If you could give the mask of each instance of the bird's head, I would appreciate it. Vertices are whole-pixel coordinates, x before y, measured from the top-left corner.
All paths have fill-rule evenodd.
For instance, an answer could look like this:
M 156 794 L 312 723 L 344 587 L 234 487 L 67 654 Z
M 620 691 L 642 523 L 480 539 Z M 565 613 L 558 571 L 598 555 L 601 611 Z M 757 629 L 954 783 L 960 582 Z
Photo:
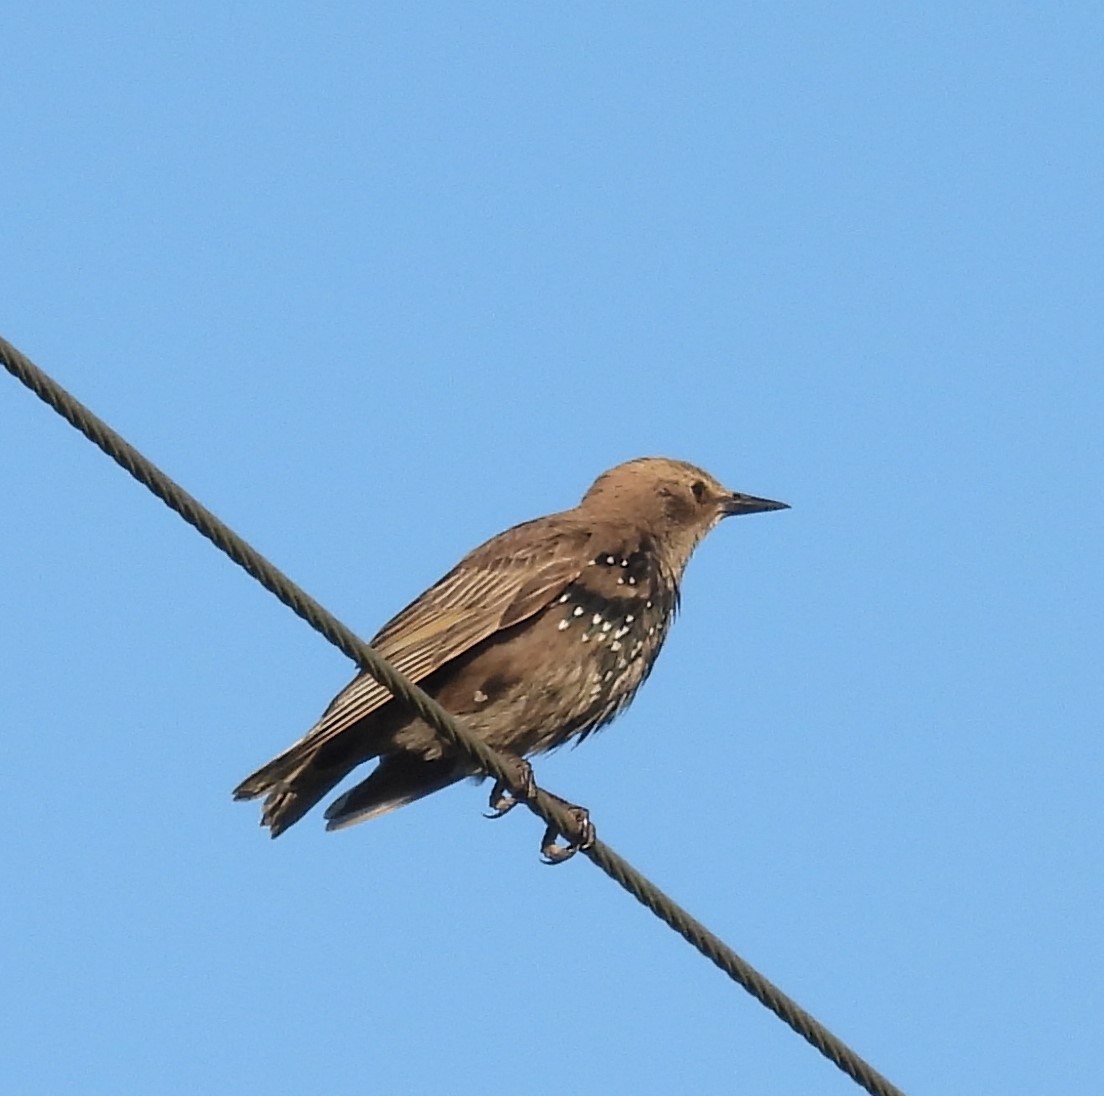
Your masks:
M 657 546 L 680 571 L 698 543 L 723 517 L 787 509 L 789 504 L 732 491 L 702 469 L 686 462 L 666 458 L 650 457 L 635 459 L 617 466 L 601 474 L 583 498 L 580 508 L 598 518 L 632 522 L 655 539 Z

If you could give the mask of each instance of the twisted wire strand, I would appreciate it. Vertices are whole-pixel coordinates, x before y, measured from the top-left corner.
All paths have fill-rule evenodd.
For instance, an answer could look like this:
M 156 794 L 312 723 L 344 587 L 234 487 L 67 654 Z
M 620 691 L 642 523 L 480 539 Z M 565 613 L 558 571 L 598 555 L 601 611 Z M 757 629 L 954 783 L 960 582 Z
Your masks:
M 388 662 L 218 518 L 6 340 L 0 337 L 0 364 L 94 444 L 216 546 L 309 625 L 387 688 L 399 701 L 412 709 L 449 743 L 518 796 L 526 789 L 516 786 L 516 771 L 430 696 L 391 667 Z M 849 1076 L 871 1096 L 901 1096 L 905 1095 L 855 1052 L 602 841 L 579 851 Z M 563 833 L 573 833 L 574 819 L 558 802 L 539 789 L 535 798 L 521 800 L 540 818 Z

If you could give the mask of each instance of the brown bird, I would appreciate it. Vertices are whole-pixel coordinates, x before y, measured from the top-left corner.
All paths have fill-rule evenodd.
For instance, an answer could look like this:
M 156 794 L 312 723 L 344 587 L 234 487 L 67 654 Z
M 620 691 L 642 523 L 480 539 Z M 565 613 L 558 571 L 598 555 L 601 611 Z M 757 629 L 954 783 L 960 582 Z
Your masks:
M 586 737 L 626 707 L 650 672 L 678 606 L 680 580 L 695 546 L 723 517 L 788 508 L 786 504 L 730 491 L 692 464 L 663 458 L 642 458 L 621 464 L 599 476 L 577 507 L 518 525 L 485 542 L 381 629 L 370 644 L 491 747 L 514 760 L 531 785 L 531 771 L 522 759 Z M 308 734 L 238 785 L 235 799 L 266 796 L 261 820 L 274 838 L 292 825 L 362 762 L 380 759 L 367 778 L 336 799 L 324 813 L 331 830 L 381 815 L 466 777 L 480 774 L 367 673 L 361 672 L 337 695 Z M 584 810 L 578 811 L 580 836 L 567 849 L 554 845 L 555 831 L 545 835 L 544 853 L 560 860 L 594 837 Z M 497 783 L 490 800 L 497 817 L 515 802 Z

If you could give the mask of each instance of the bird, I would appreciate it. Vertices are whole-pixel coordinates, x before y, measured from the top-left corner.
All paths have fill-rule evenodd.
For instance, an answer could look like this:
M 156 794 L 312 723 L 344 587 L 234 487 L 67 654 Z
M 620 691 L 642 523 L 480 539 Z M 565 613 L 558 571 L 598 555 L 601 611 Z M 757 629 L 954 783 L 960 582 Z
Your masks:
M 621 463 L 598 476 L 576 507 L 516 525 L 483 543 L 385 625 L 371 641 L 371 647 L 463 722 L 469 731 L 517 766 L 519 787 L 536 794 L 528 759 L 572 741 L 581 742 L 627 707 L 651 671 L 678 609 L 683 573 L 697 545 L 724 517 L 787 509 L 789 504 L 732 491 L 693 463 L 661 457 L 644 457 Z M 341 829 L 389 812 L 468 777 L 485 776 L 364 670 L 339 692 L 304 736 L 240 783 L 232 795 L 240 801 L 264 796 L 261 821 L 273 838 L 288 830 L 361 764 L 377 761 L 372 773 L 333 801 L 324 812 L 328 830 Z M 555 863 L 594 841 L 587 811 L 560 800 L 578 822 L 566 846 L 556 844 L 557 831 L 550 826 L 541 845 L 546 860 Z M 498 781 L 490 795 L 491 817 L 501 817 L 517 800 Z

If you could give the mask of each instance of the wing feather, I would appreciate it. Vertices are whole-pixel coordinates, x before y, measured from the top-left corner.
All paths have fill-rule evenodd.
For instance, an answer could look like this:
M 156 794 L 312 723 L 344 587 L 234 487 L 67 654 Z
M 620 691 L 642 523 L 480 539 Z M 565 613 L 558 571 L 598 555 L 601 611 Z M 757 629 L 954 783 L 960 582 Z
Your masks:
M 563 524 L 562 515 L 557 523 L 543 519 L 510 529 L 474 551 L 430 589 L 385 625 L 371 642 L 372 646 L 404 675 L 416 683 L 499 630 L 527 619 L 553 600 L 578 576 L 586 560 L 587 529 Z M 367 673 L 362 671 L 332 701 L 318 722 L 297 745 L 319 747 L 392 699 L 390 692 Z M 540 537 L 540 526 L 548 522 L 547 533 Z

